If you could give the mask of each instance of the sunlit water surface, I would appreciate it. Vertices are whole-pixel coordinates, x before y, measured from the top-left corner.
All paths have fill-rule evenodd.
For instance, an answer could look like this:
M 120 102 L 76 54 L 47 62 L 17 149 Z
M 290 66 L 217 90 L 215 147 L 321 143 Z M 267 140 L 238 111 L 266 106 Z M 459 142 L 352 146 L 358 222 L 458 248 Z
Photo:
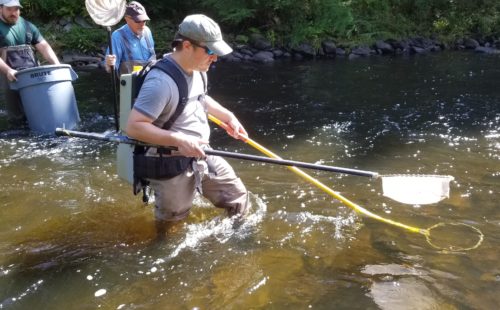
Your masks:
M 229 218 L 205 201 L 198 198 L 189 218 L 170 229 L 166 242 L 156 242 L 151 205 L 143 207 L 140 197 L 134 197 L 130 186 L 116 176 L 115 145 L 98 141 L 34 136 L 23 130 L 8 130 L 4 109 L 0 113 L 0 309 L 235 309 L 246 308 L 295 309 L 496 309 L 500 301 L 500 272 L 499 257 L 500 237 L 499 194 L 500 176 L 500 57 L 457 53 L 409 57 L 281 63 L 266 66 L 246 64 L 218 64 L 210 71 L 211 94 L 236 112 L 252 138 L 287 159 L 375 171 L 380 173 L 436 174 L 453 175 L 450 198 L 431 205 L 405 205 L 383 197 L 380 180 L 307 170 L 312 176 L 373 213 L 416 227 L 425 228 L 444 221 L 472 225 L 486 236 L 478 249 L 449 253 L 433 249 L 422 235 L 366 218 L 280 166 L 230 159 L 231 163 L 252 193 L 253 209 L 244 222 Z M 75 87 L 82 120 L 80 131 L 113 131 L 109 76 L 99 72 L 80 72 Z M 257 154 L 251 147 L 228 137 L 215 127 L 211 145 L 218 149 Z M 477 232 L 459 228 L 452 232 L 438 230 L 449 243 L 475 243 Z

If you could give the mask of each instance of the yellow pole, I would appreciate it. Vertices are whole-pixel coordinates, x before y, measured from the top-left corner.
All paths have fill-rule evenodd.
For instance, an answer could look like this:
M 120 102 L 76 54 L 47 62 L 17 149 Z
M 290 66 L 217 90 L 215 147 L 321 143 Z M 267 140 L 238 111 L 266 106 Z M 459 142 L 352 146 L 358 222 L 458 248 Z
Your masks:
M 402 228 L 415 233 L 420 233 L 426 236 L 429 236 L 429 230 L 407 225 L 385 218 L 373 213 L 349 200 L 325 185 L 300 169 L 292 166 L 287 166 L 288 169 L 308 181 L 344 204 L 357 212 L 379 221 Z M 271 158 L 281 159 L 280 157 L 248 137 L 244 137 L 243 141 L 261 152 Z M 228 130 L 228 126 L 220 120 L 214 116 L 209 114 L 209 119 L 224 129 Z

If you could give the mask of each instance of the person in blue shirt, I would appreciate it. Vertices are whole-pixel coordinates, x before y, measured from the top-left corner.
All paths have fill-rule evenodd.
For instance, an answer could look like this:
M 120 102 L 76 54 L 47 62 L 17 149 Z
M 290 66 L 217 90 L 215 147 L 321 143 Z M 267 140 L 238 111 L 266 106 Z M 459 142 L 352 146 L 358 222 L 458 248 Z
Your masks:
M 126 5 L 125 18 L 126 24 L 116 30 L 112 34 L 112 46 L 113 54 L 109 54 L 109 48 L 107 52 L 105 63 L 106 72 L 110 72 L 113 65 L 118 75 L 134 72 L 134 66 L 143 66 L 152 60 L 156 59 L 154 47 L 154 41 L 150 29 L 146 26 L 146 22 L 150 20 L 144 7 L 138 2 L 132 1 Z

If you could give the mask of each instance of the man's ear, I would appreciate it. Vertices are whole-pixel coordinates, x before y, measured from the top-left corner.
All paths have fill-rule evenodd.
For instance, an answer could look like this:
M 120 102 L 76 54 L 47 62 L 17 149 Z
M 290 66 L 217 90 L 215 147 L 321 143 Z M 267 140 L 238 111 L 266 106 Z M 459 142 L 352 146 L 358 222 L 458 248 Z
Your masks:
M 183 42 L 182 40 L 183 49 L 192 47 L 193 45 L 188 40 L 184 40 Z

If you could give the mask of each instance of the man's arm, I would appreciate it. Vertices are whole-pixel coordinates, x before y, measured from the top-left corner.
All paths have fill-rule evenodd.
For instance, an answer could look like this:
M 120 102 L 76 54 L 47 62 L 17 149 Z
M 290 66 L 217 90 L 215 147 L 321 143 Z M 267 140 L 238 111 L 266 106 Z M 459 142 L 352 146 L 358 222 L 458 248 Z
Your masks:
M 37 51 L 41 54 L 42 54 L 43 58 L 51 64 L 58 64 L 60 63 L 57 57 L 57 56 L 47 41 L 43 40 L 42 41 L 36 44 L 35 47 Z
M 127 135 L 132 138 L 145 142 L 158 145 L 171 146 L 177 147 L 180 154 L 189 157 L 203 157 L 206 155 L 200 146 L 204 144 L 208 144 L 208 142 L 198 138 L 186 135 L 182 133 L 162 129 L 152 124 L 153 120 L 136 110 L 132 109 L 129 116 L 126 131 Z
M 232 112 L 225 108 L 215 100 L 211 97 L 207 95 L 205 98 L 207 104 L 208 112 L 209 113 L 217 118 L 229 126 L 230 130 L 227 130 L 227 133 L 232 136 L 236 139 L 247 138 L 248 134 L 244 128 L 236 117 Z
M 13 69 L 5 63 L 3 59 L 1 57 L 0 59 L 0 71 L 8 77 L 6 78 L 10 81 L 15 81 L 16 79 L 15 75 L 17 72 L 17 70 Z
M 112 44 L 113 54 L 109 54 L 109 46 L 106 50 L 105 62 L 104 63 L 106 72 L 110 73 L 113 66 L 118 75 L 122 59 L 122 55 L 123 53 L 122 48 L 122 44 L 123 36 L 119 32 L 119 30 L 115 30 L 112 34 L 111 43 Z

